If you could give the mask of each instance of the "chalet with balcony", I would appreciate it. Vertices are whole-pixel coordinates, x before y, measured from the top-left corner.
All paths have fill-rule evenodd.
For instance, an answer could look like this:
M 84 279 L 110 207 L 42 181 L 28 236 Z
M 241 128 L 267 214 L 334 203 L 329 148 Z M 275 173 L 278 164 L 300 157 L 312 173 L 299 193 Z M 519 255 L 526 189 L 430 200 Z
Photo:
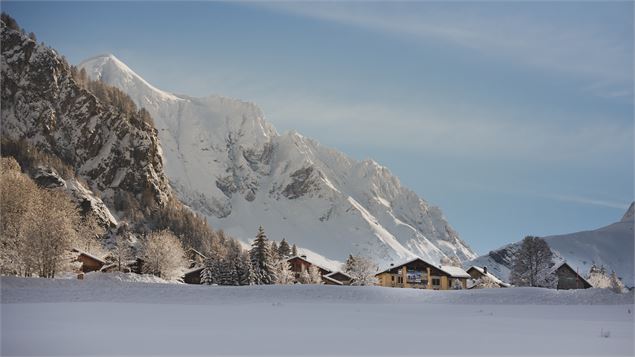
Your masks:
M 436 265 L 417 257 L 407 261 L 398 265 L 391 264 L 388 268 L 375 275 L 378 280 L 376 285 L 387 287 L 411 288 L 441 290 L 458 289 L 463 289 L 467 287 L 467 281 L 471 276 L 459 267 L 446 266 Z

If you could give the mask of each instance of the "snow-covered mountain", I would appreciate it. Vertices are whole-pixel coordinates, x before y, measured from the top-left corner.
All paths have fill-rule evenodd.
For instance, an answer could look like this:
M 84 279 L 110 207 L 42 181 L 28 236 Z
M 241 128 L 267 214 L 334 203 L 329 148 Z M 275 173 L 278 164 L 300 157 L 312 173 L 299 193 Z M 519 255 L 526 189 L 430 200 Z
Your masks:
M 368 254 L 381 262 L 401 260 L 417 255 L 435 261 L 445 256 L 457 256 L 463 261 L 476 256 L 446 221 L 439 208 L 431 206 L 412 191 L 402 186 L 397 178 L 386 168 L 371 160 L 359 162 L 292 131 L 280 135 L 254 104 L 218 96 L 199 98 L 173 94 L 155 88 L 112 55 L 102 55 L 85 60 L 78 66 L 94 79 L 99 79 L 124 91 L 139 105 L 150 112 L 157 128 L 163 153 L 165 171 L 178 197 L 192 208 L 206 216 L 212 225 L 246 241 L 253 237 L 259 225 L 263 225 L 269 237 L 278 240 L 283 238 L 331 258 L 343 260 L 350 253 Z
M 31 39 L 19 29 L 11 28 L 2 21 L 1 42 L 2 107 L 0 112 L 2 120 L 1 131 L 3 143 L 11 141 L 23 149 L 32 147 L 55 158 L 72 168 L 74 172 L 63 180 L 50 170 L 43 169 L 35 173 L 36 179 L 52 182 L 57 186 L 64 186 L 73 199 L 89 206 L 105 225 L 114 226 L 117 222 L 108 209 L 115 207 L 119 196 L 145 194 L 147 204 L 165 204 L 172 196 L 168 180 L 163 173 L 163 165 L 157 132 L 136 113 L 128 113 L 100 100 L 76 82 L 67 63 L 52 49 Z M 86 187 L 74 178 L 75 175 L 88 183 Z
M 634 286 L 634 221 L 634 205 L 633 202 L 620 221 L 595 230 L 543 237 L 559 259 L 564 259 L 584 276 L 588 274 L 592 264 L 603 265 L 609 273 L 614 270 L 623 283 L 630 287 Z M 472 265 L 481 266 L 487 266 L 489 271 L 505 281 L 509 281 L 509 277 L 513 254 L 521 242 L 517 242 L 490 252 L 471 261 L 463 263 L 467 267 Z

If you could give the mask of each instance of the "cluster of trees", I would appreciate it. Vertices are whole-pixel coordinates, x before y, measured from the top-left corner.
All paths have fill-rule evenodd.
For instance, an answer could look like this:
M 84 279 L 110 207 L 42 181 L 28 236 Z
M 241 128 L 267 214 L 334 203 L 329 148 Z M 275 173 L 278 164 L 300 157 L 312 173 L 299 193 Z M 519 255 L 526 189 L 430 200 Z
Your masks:
M 0 272 L 4 275 L 37 276 L 51 278 L 60 272 L 68 269 L 71 262 L 70 256 L 72 248 L 98 250 L 102 248 L 96 237 L 99 227 L 91 215 L 82 217 L 75 203 L 62 191 L 42 189 L 22 171 L 16 160 L 10 157 L 1 159 L 0 184 L 0 216 L 2 217 L 0 235 Z
M 63 161 L 60 157 L 44 152 L 31 145 L 25 139 L 13 140 L 3 135 L 0 139 L 0 151 L 3 157 L 13 157 L 26 173 L 38 166 L 45 166 L 53 168 L 63 179 L 69 179 L 75 176 L 75 171 L 72 165 L 72 160 L 67 160 Z
M 599 266 L 593 264 L 588 275 L 587 280 L 593 287 L 609 289 L 617 293 L 620 293 L 624 291 L 624 285 L 621 280 L 617 276 L 614 270 L 609 275 L 606 269 L 603 265 Z
M 249 285 L 254 284 L 259 285 L 278 284 L 282 285 L 298 283 L 307 284 L 318 284 L 322 282 L 320 271 L 316 266 L 312 266 L 307 270 L 301 273 L 296 277 L 287 259 L 297 255 L 297 248 L 294 243 L 291 247 L 284 238 L 279 244 L 268 239 L 263 228 L 259 227 L 256 237 L 251 247 L 247 252 L 243 250 L 238 242 L 233 239 L 227 237 L 219 230 L 219 240 L 214 240 L 209 244 L 205 244 L 204 251 L 207 257 L 204 268 L 201 272 L 201 283 L 211 285 Z

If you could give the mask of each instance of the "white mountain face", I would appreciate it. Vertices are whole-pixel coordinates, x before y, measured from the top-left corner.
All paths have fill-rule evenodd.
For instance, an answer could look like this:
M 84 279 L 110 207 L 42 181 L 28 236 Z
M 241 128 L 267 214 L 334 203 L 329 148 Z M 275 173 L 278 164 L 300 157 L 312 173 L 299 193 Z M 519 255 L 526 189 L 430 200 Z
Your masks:
M 634 277 L 634 222 L 633 210 L 634 204 L 632 204 L 620 221 L 595 230 L 543 237 L 559 260 L 564 260 L 586 278 L 592 265 L 604 266 L 609 274 L 614 270 L 623 283 L 630 287 L 635 286 Z M 472 265 L 481 266 L 487 266 L 489 271 L 508 283 L 513 252 L 520 246 L 520 241 L 490 252 L 471 261 L 463 263 L 466 268 Z
M 193 209 L 206 216 L 211 225 L 245 241 L 252 239 L 261 224 L 271 239 L 284 239 L 333 259 L 344 260 L 348 254 L 364 254 L 373 257 L 380 263 L 403 260 L 416 255 L 437 262 L 444 256 L 456 256 L 462 260 L 474 259 L 476 255 L 458 236 L 445 219 L 440 209 L 429 205 L 412 191 L 402 186 L 389 170 L 373 161 L 356 161 L 335 150 L 326 147 L 293 131 L 280 134 L 265 119 L 260 109 L 253 104 L 219 96 L 196 98 L 168 93 L 152 86 L 111 54 L 90 58 L 79 65 L 92 79 L 99 79 L 124 91 L 140 106 L 148 110 L 154 119 L 163 152 L 165 173 L 179 198 Z

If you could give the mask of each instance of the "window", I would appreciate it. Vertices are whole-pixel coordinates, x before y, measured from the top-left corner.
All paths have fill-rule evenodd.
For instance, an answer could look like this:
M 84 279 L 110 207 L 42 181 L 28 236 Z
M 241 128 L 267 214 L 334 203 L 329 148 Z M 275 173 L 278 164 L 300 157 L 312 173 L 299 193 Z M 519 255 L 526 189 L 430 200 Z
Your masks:
M 401 284 L 402 282 L 403 284 L 403 277 L 399 276 L 398 278 L 397 276 L 397 283 Z
M 440 279 L 438 278 L 433 278 L 432 280 L 432 284 L 433 286 L 437 286 L 440 285 Z
M 391 276 L 391 281 L 394 282 L 395 280 L 395 276 L 393 276 L 395 275 Z

